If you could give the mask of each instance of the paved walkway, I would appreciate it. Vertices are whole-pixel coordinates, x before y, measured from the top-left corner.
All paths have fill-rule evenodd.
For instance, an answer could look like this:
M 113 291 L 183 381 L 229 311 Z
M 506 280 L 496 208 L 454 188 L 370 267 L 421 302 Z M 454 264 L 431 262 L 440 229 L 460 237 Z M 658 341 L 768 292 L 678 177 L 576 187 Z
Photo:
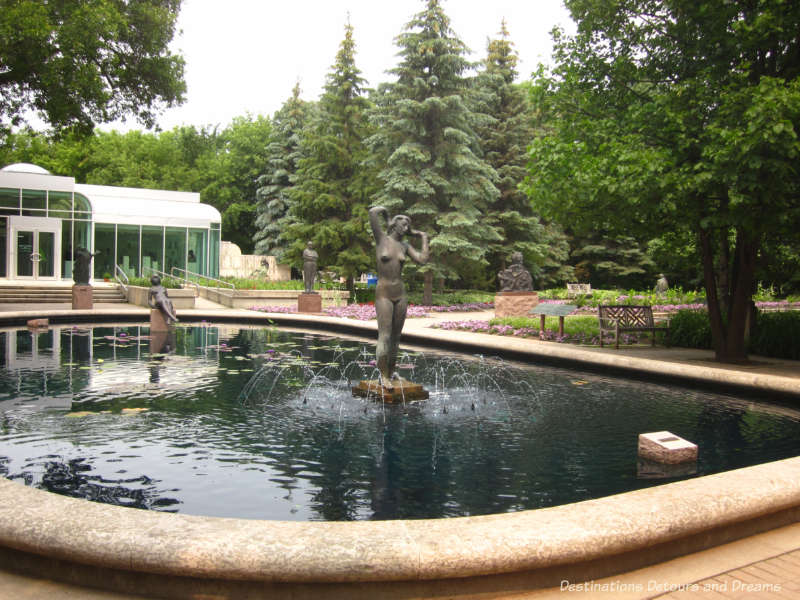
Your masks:
M 564 581 L 560 587 L 505 597 L 539 599 L 579 597 L 584 598 L 667 598 L 674 600 L 701 598 L 715 599 L 750 598 L 800 599 L 800 523 L 798 523 L 631 572 L 590 582 Z M 713 362 L 713 354 L 708 351 L 658 347 L 610 348 L 578 348 L 556 343 L 431 329 L 430 325 L 438 321 L 457 320 L 488 320 L 493 314 L 489 311 L 481 313 L 437 313 L 427 318 L 407 320 L 404 332 L 409 338 L 432 338 L 440 342 L 445 337 L 470 341 L 489 348 L 521 347 L 530 355 L 553 356 L 555 351 L 580 352 L 584 360 L 596 360 L 598 365 L 652 365 L 664 371 L 670 365 L 709 377 L 724 379 L 738 377 L 755 385 L 775 384 L 800 396 L 800 362 L 756 357 L 748 365 L 720 365 Z M 116 600 L 132 599 L 133 596 L 86 589 L 50 581 L 45 578 L 31 578 L 3 571 L 0 564 L 0 599 L 63 599 Z M 236 312 L 201 298 L 193 315 L 222 313 L 232 315 Z M 139 307 L 116 304 L 95 304 L 98 313 L 115 310 L 134 311 Z M 29 309 L 30 305 L 2 305 L 0 309 L 0 318 Z M 37 305 L 36 310 L 70 310 L 67 304 Z M 375 325 L 363 324 L 367 331 Z

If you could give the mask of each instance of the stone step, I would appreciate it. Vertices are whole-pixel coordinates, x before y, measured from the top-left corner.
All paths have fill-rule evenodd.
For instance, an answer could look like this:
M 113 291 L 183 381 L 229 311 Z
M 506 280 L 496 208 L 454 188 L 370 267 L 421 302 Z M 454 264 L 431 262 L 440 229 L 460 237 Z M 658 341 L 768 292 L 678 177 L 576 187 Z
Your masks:
M 47 303 L 72 303 L 72 285 L 64 286 L 0 286 L 0 303 L 36 304 Z M 93 287 L 93 298 L 94 302 L 111 303 L 127 303 L 120 288 L 110 287 Z

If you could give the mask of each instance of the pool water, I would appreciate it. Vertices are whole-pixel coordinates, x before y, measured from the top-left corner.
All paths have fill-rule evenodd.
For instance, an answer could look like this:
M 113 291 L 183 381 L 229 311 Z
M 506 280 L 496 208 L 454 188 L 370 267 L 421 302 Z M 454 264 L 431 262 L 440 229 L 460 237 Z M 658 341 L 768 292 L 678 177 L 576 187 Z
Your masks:
M 674 480 L 643 477 L 637 454 L 638 433 L 665 430 L 699 444 L 698 476 L 794 456 L 800 453 L 800 412 L 755 400 L 548 367 L 522 366 L 491 359 L 405 350 L 400 359 L 401 374 L 431 391 L 428 401 L 391 405 L 352 396 L 349 388 L 360 380 L 376 378 L 371 342 L 267 328 L 180 326 L 172 336 L 150 338 L 146 326 L 127 325 L 114 327 L 55 327 L 42 334 L 19 329 L 0 332 L 0 349 L 5 349 L 0 377 L 0 475 L 57 493 L 130 507 L 204 515 L 281 520 L 349 520 L 447 517 L 534 509 L 609 495 Z

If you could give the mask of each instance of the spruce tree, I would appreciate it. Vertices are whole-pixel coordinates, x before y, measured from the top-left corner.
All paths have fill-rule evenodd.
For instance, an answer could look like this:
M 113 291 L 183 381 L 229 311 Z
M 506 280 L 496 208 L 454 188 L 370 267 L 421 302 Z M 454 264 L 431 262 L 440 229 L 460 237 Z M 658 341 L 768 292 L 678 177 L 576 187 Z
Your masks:
M 333 270 L 347 279 L 348 287 L 352 292 L 354 277 L 374 267 L 373 243 L 367 228 L 367 210 L 370 197 L 376 190 L 376 179 L 371 170 L 364 166 L 367 150 L 363 141 L 368 132 L 367 111 L 370 103 L 364 95 L 364 80 L 355 64 L 355 47 L 352 27 L 348 21 L 345 27 L 345 34 L 318 104 L 318 111 L 301 139 L 303 152 L 290 194 L 291 202 L 290 213 L 291 221 L 284 235 L 290 244 L 288 254 L 290 261 L 300 263 L 303 247 L 312 240 L 319 255 L 319 267 Z
M 532 209 L 529 199 L 520 186 L 527 174 L 527 148 L 535 136 L 534 119 L 526 90 L 516 83 L 518 58 L 504 20 L 498 38 L 490 40 L 487 45 L 487 57 L 483 62 L 484 70 L 478 75 L 474 98 L 477 109 L 492 118 L 481 121 L 477 128 L 481 141 L 485 160 L 494 168 L 498 177 L 496 185 L 500 193 L 490 207 L 486 216 L 488 221 L 500 234 L 500 239 L 488 244 L 489 275 L 493 277 L 506 266 L 507 258 L 515 251 L 522 252 L 527 266 L 539 286 L 544 287 L 563 282 L 571 273 L 571 269 L 565 266 L 568 256 L 568 241 L 560 227 L 554 224 L 546 226 Z
M 379 130 L 368 142 L 382 162 L 381 178 L 384 185 L 376 200 L 395 214 L 403 212 L 411 217 L 414 228 L 431 234 L 431 261 L 420 269 L 425 275 L 424 302 L 431 302 L 433 277 L 456 277 L 485 267 L 487 244 L 498 241 L 500 236 L 484 216 L 498 194 L 495 171 L 480 157 L 479 139 L 474 129 L 479 117 L 469 106 L 466 97 L 470 83 L 466 75 L 474 66 L 466 60 L 467 47 L 456 37 L 438 0 L 427 0 L 425 9 L 414 16 L 396 40 L 401 60 L 398 66 L 390 72 L 397 76 L 396 82 L 382 86 L 376 99 L 378 106 L 372 118 Z
M 281 240 L 281 236 L 287 225 L 288 214 L 291 201 L 288 191 L 292 184 L 292 178 L 297 169 L 301 154 L 300 144 L 302 131 L 310 111 L 309 104 L 300 99 L 300 88 L 298 82 L 292 91 L 292 95 L 274 115 L 272 132 L 268 140 L 266 170 L 258 179 L 256 215 L 255 252 L 261 255 L 274 255 L 279 260 L 283 259 L 285 242 Z

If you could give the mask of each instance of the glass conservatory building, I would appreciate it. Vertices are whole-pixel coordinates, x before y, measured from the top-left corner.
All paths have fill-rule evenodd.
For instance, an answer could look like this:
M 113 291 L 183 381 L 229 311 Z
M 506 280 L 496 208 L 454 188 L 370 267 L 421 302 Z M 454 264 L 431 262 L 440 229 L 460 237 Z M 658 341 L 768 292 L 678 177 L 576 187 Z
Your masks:
M 72 280 L 73 250 L 83 247 L 97 254 L 93 261 L 94 279 L 113 276 L 116 265 L 129 276 L 149 276 L 153 270 L 170 273 L 173 266 L 202 276 L 218 277 L 221 215 L 214 207 L 200 203 L 197 193 L 77 184 L 72 177 L 56 176 L 35 165 L 15 164 L 0 169 L 0 280 Z

